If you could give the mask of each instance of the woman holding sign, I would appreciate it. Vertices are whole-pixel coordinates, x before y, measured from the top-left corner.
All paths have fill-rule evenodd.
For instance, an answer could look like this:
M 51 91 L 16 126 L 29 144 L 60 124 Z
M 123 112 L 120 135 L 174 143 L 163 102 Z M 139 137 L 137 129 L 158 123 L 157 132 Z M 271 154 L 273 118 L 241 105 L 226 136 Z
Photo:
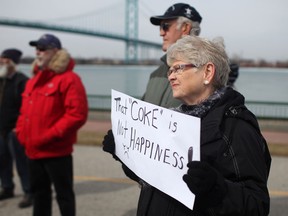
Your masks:
M 173 93 L 173 97 L 181 100 L 183 104 L 173 110 L 201 118 L 201 141 L 200 145 L 201 161 L 188 161 L 188 170 L 183 179 L 189 189 L 195 196 L 193 211 L 174 199 L 149 185 L 142 184 L 137 216 L 182 215 L 223 215 L 238 216 L 259 215 L 264 216 L 269 214 L 270 201 L 267 184 L 271 161 L 270 154 L 265 140 L 261 134 L 256 117 L 247 109 L 244 103 L 245 99 L 240 93 L 227 86 L 228 75 L 230 71 L 228 59 L 222 40 L 212 41 L 195 36 L 185 36 L 169 47 L 167 54 L 167 62 L 170 68 L 167 74 Z M 103 141 L 104 150 L 113 154 L 113 136 L 110 131 Z M 134 180 L 141 182 L 124 164 L 123 166 L 125 173 Z
M 181 39 L 169 48 L 167 55 L 167 61 L 170 68 L 167 74 L 175 98 L 182 100 L 183 104 L 174 110 L 201 118 L 201 161 L 193 161 L 188 163 L 188 173 L 183 178 L 190 190 L 196 195 L 195 200 L 194 211 L 199 215 L 269 215 L 270 201 L 267 186 L 267 182 L 270 168 L 271 158 L 266 142 L 260 132 L 256 118 L 244 105 L 244 97 L 239 93 L 226 85 L 230 69 L 222 40 L 210 41 L 203 38 L 192 36 L 188 36 Z

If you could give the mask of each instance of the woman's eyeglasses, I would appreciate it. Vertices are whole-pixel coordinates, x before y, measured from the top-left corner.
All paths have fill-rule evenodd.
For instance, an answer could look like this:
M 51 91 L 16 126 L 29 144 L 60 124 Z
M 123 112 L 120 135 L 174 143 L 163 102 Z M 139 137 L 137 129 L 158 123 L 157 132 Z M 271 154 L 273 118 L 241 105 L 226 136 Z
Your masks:
M 171 25 L 170 23 L 161 23 L 160 26 L 160 31 L 161 29 L 165 32 L 168 31 Z
M 192 68 L 197 67 L 195 68 L 199 67 L 193 64 L 179 64 L 177 65 L 176 65 L 170 68 L 167 73 L 167 77 L 168 77 L 173 73 L 178 74 L 185 70 L 187 68 Z

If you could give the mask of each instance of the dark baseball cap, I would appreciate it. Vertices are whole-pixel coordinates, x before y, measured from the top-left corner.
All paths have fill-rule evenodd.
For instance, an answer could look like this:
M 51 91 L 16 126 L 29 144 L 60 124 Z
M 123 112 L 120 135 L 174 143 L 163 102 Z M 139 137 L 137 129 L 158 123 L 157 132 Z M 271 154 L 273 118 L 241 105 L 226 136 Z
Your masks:
M 37 41 L 31 41 L 29 42 L 30 46 L 31 46 L 40 47 L 38 46 L 49 48 L 56 48 L 60 49 L 62 48 L 60 40 L 55 36 L 51 34 L 46 34 L 42 35 Z
M 160 25 L 161 20 L 171 19 L 175 19 L 181 16 L 185 17 L 193 21 L 195 21 L 201 23 L 202 19 L 202 18 L 195 8 L 187 4 L 182 3 L 178 3 L 169 7 L 164 14 L 165 15 L 155 16 L 151 17 L 150 20 L 153 25 Z

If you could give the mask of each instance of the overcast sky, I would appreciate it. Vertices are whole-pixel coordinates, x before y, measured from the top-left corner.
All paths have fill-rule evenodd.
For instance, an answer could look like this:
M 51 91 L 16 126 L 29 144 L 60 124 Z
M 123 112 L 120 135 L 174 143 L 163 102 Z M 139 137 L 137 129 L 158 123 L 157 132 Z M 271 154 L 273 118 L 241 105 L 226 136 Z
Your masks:
M 228 54 L 231 58 L 236 55 L 242 58 L 251 58 L 255 60 L 264 59 L 269 61 L 282 60 L 288 60 L 288 30 L 287 26 L 288 18 L 288 0 L 194 0 L 186 1 L 182 0 L 183 3 L 188 3 L 195 7 L 201 15 L 203 19 L 201 25 L 201 36 L 209 38 L 220 36 L 224 38 Z M 46 20 L 64 17 L 69 17 L 102 9 L 109 10 L 109 7 L 121 2 L 125 3 L 125 0 L 56 0 L 0 0 L 0 17 L 8 17 L 21 19 L 40 20 Z M 73 56 L 80 57 L 99 57 L 120 58 L 124 58 L 124 44 L 109 40 L 105 40 L 88 36 L 83 36 L 72 34 L 56 32 L 49 32 L 56 35 L 61 39 L 63 46 L 69 50 Z M 168 7 L 175 3 L 180 2 L 173 0 L 139 0 L 139 38 L 160 43 L 159 28 L 152 25 L 149 20 L 149 17 L 155 15 L 162 15 Z M 0 25 L 0 50 L 12 47 L 20 48 L 24 53 L 24 56 L 34 56 L 34 49 L 27 44 L 31 40 L 38 39 L 43 33 L 47 33 L 47 31 L 22 28 L 10 27 Z M 119 19 L 116 15 L 115 19 Z

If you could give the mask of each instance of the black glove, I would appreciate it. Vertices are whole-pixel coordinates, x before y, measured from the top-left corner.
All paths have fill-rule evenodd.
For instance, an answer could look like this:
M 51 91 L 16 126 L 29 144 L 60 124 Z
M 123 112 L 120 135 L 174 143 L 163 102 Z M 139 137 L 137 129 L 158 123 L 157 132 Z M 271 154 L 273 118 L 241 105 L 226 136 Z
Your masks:
M 122 168 L 124 172 L 127 176 L 133 180 L 138 182 L 139 178 L 137 175 L 124 164 L 121 161 L 115 154 L 115 143 L 113 133 L 111 129 L 110 129 L 104 137 L 104 139 L 102 143 L 103 145 L 103 151 L 107 152 L 111 154 L 112 154 L 113 158 L 116 160 L 120 161 L 122 164 Z
M 187 164 L 188 168 L 187 174 L 184 175 L 183 178 L 188 187 L 195 195 L 195 208 L 206 208 L 212 207 L 217 205 L 221 202 L 227 191 L 227 186 L 223 176 L 216 170 L 207 163 L 198 161 L 192 161 Z
M 111 128 L 104 137 L 104 140 L 102 142 L 103 147 L 103 151 L 107 152 L 111 154 L 112 154 L 112 155 L 115 160 L 119 160 L 119 159 L 115 154 L 115 143 L 113 134 Z

